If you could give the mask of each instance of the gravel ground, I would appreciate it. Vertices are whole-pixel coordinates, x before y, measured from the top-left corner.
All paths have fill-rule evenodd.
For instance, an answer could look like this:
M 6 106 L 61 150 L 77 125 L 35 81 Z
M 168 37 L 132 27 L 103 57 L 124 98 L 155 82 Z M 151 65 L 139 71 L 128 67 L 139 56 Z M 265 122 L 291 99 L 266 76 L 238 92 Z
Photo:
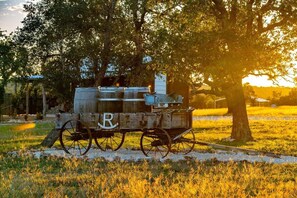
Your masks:
M 170 153 L 166 158 L 159 160 L 161 161 L 170 160 L 175 161 L 187 159 L 191 159 L 200 161 L 204 161 L 208 160 L 215 159 L 219 161 L 239 161 L 258 162 L 262 162 L 278 164 L 291 163 L 297 163 L 297 157 L 289 156 L 280 156 L 280 158 L 276 158 L 267 156 L 255 155 L 251 155 L 240 152 L 236 152 L 216 150 L 214 153 L 210 153 L 192 152 L 186 155 L 180 154 L 174 154 Z M 151 157 L 146 157 L 141 151 L 121 149 L 115 152 L 109 151 L 103 152 L 97 149 L 91 148 L 86 155 L 79 157 L 91 160 L 97 158 L 104 158 L 105 160 L 112 161 L 116 160 L 125 161 L 151 160 Z M 60 150 L 53 148 L 40 151 L 26 151 L 25 155 L 32 155 L 37 158 L 44 156 L 52 156 L 69 158 L 72 157 L 64 152 L 64 150 Z M 249 120 L 297 120 L 297 116 L 282 116 L 278 117 L 272 116 L 249 116 Z M 230 116 L 194 116 L 192 120 L 230 120 L 233 118 Z M 9 122 L 0 124 L 9 124 L 22 122 L 22 120 L 14 120 Z M 18 151 L 9 152 L 10 155 L 15 156 L 19 155 Z
M 162 161 L 169 160 L 176 161 L 188 159 L 191 159 L 200 161 L 204 161 L 214 159 L 224 162 L 225 161 L 246 161 L 254 163 L 255 162 L 263 162 L 276 164 L 297 163 L 297 157 L 289 156 L 280 156 L 280 158 L 276 158 L 267 156 L 255 155 L 250 155 L 240 152 L 234 152 L 217 150 L 213 153 L 203 153 L 194 151 L 186 155 L 180 154 L 174 154 L 170 153 L 166 158 L 162 159 L 156 159 Z M 144 156 L 144 155 L 141 151 L 135 150 L 120 149 L 117 151 L 106 151 L 104 152 L 97 149 L 91 148 L 86 155 L 78 157 L 81 158 L 91 160 L 97 158 L 103 158 L 108 161 L 120 160 L 121 161 L 134 161 L 147 160 L 151 160 L 154 158 Z M 42 151 L 29 151 L 24 155 L 32 155 L 37 158 L 45 156 L 54 156 L 58 157 L 69 158 L 74 157 L 70 155 L 65 153 L 64 150 L 60 150 L 53 148 L 49 149 L 46 149 Z M 19 154 L 16 152 L 11 152 L 8 154 L 15 156 Z

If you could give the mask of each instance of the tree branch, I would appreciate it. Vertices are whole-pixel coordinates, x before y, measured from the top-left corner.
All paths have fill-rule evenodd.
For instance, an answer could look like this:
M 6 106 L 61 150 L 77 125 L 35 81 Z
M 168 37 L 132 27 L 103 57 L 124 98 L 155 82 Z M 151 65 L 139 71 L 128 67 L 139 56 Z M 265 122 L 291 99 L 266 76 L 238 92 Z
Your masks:
M 238 9 L 237 8 L 238 4 L 237 0 L 232 0 L 231 10 L 230 15 L 230 20 L 231 24 L 235 25 L 236 23 L 237 13 Z
M 253 26 L 252 28 L 253 23 L 254 15 L 253 17 L 252 7 L 255 1 L 256 0 L 249 0 L 247 4 L 247 13 L 248 17 L 247 21 L 247 25 L 246 28 L 247 26 L 246 34 L 249 36 L 253 35 L 252 34 Z
M 224 18 L 227 14 L 227 13 L 226 9 L 222 0 L 212 0 L 215 5 L 216 9 L 221 13 L 222 18 Z
M 286 24 L 289 19 L 289 16 L 284 17 L 282 20 L 281 20 L 277 22 L 270 24 L 266 27 L 263 27 L 263 23 L 261 29 L 258 30 L 260 34 L 261 33 L 266 32 L 274 29 L 274 28 L 282 26 Z
M 261 7 L 259 11 L 263 14 L 264 13 L 265 13 L 270 10 L 273 6 L 275 2 L 275 0 L 268 0 L 268 2 Z
M 263 15 L 262 14 L 258 14 L 257 19 L 257 29 L 258 33 L 262 33 L 263 31 Z

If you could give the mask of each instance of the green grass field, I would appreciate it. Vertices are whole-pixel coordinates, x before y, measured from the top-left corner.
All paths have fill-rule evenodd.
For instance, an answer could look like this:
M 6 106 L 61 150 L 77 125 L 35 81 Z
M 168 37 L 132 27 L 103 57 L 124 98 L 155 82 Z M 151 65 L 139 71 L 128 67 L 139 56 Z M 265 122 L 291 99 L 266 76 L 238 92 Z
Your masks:
M 280 106 L 278 107 L 247 107 L 247 112 L 249 116 L 296 116 L 297 114 L 297 106 Z M 219 108 L 217 109 L 199 109 L 194 111 L 193 114 L 195 116 L 222 116 L 226 114 L 227 110 L 227 108 Z
M 91 161 L 82 159 L 67 159 L 51 157 L 44 157 L 37 159 L 26 155 L 22 155 L 23 151 L 31 149 L 41 149 L 40 144 L 53 125 L 49 122 L 37 122 L 35 126 L 24 127 L 24 125 L 0 125 L 0 197 L 7 197 L 141 197 L 293 197 L 297 197 L 297 164 L 282 164 L 282 165 L 263 163 L 235 162 L 218 162 L 216 159 L 204 162 L 189 159 L 177 162 L 167 160 L 163 162 L 155 161 L 143 161 L 135 162 L 119 161 L 109 162 L 103 159 L 96 159 Z M 196 139 L 203 141 L 230 145 L 264 151 L 287 154 L 297 156 L 297 120 L 275 120 L 251 120 L 250 125 L 255 141 L 244 144 L 223 142 L 222 139 L 230 136 L 232 123 L 229 119 L 213 120 L 200 120 L 193 123 Z M 281 107 L 285 113 L 281 115 L 281 111 L 276 112 L 268 108 L 249 109 L 249 114 L 260 116 L 294 116 L 295 114 L 291 107 Z M 139 148 L 139 142 L 140 134 L 132 133 L 127 135 L 127 137 L 123 146 L 127 148 Z M 211 151 L 211 148 L 197 145 L 195 150 Z M 20 156 L 13 156 L 6 153 L 10 151 L 19 151 Z M 197 110 L 194 115 L 204 115 L 206 110 Z M 208 110 L 208 115 L 214 115 L 214 111 L 225 111 L 221 110 Z

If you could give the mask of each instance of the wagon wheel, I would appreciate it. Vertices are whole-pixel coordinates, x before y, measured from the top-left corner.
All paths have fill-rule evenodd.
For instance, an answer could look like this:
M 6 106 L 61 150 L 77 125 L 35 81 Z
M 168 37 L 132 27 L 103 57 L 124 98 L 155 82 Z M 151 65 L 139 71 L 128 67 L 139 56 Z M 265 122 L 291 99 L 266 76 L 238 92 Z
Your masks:
M 110 150 L 115 151 L 119 149 L 122 145 L 124 141 L 125 135 L 125 133 L 121 132 L 114 132 L 104 131 L 100 131 L 96 133 L 101 133 L 96 135 L 95 135 L 94 139 L 97 146 L 103 151 Z
M 195 136 L 193 131 L 191 129 L 191 131 L 183 135 L 177 139 L 173 141 L 171 148 L 171 152 L 176 153 L 181 152 L 179 153 L 187 154 L 193 150 L 195 145 L 195 143 L 193 143 L 195 140 Z
M 157 158 L 162 158 L 166 157 L 170 150 L 171 146 L 171 139 L 168 133 L 164 130 L 160 128 L 157 128 L 157 129 L 146 131 L 142 134 L 140 143 L 141 149 L 144 154 L 144 155 Z
M 59 136 L 60 143 L 65 152 L 72 155 L 83 155 L 87 153 L 91 146 L 92 140 L 92 138 L 91 133 L 88 126 L 84 123 L 79 120 L 68 120 L 63 126 L 60 132 L 60 138 Z

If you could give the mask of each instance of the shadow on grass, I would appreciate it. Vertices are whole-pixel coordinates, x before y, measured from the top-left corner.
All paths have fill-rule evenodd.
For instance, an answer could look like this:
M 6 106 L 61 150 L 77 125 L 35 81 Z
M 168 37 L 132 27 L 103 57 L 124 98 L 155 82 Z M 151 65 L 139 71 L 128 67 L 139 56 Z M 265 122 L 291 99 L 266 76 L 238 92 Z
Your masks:
M 193 129 L 196 135 L 196 140 L 204 141 L 205 138 L 201 139 L 199 139 L 199 133 L 208 133 L 209 131 L 209 136 L 206 141 L 206 142 L 211 143 L 218 144 L 222 145 L 229 146 L 239 147 L 248 145 L 256 141 L 243 142 L 245 141 L 230 141 L 230 136 L 232 128 L 232 126 L 228 126 L 226 127 L 211 127 L 195 128 Z M 218 137 L 217 134 L 222 134 L 222 135 L 226 134 L 226 138 Z M 208 142 L 209 141 L 211 142 Z

